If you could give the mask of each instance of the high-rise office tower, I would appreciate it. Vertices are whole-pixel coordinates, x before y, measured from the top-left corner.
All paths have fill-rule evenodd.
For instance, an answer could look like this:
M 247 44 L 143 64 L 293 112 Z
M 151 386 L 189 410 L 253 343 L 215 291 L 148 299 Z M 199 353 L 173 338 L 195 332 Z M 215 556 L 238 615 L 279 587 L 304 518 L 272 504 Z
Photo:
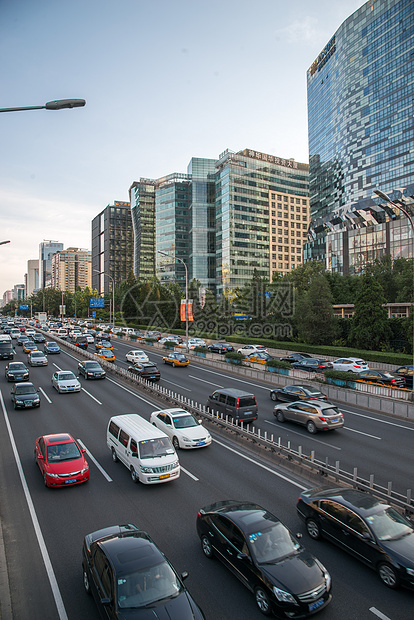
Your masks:
M 53 254 L 62 250 L 63 250 L 63 244 L 56 241 L 49 240 L 45 240 L 39 244 L 39 288 L 47 288 L 52 286 L 51 277 L 51 272 L 52 258 Z
M 398 238 L 406 233 L 399 228 L 407 228 L 408 223 L 391 224 L 394 215 L 376 207 L 380 200 L 372 201 L 373 191 L 378 189 L 395 197 L 409 196 L 414 180 L 414 156 L 412 148 L 414 133 L 414 2 L 410 0 L 369 0 L 343 22 L 311 66 L 307 73 L 309 140 L 310 197 L 313 241 L 305 248 L 305 260 L 316 258 L 326 261 L 327 267 L 343 272 L 359 270 L 367 260 L 379 257 L 382 253 L 391 251 L 394 227 Z M 378 227 L 381 233 L 370 240 L 374 251 L 359 257 L 350 255 L 360 243 L 356 238 L 367 234 L 367 229 Z M 367 247 L 371 244 L 362 238 L 361 244 Z M 385 238 L 388 233 L 388 246 Z
M 52 286 L 62 291 L 71 291 L 73 294 L 79 286 L 82 290 L 91 285 L 91 251 L 84 249 L 70 247 L 53 255 L 52 260 Z

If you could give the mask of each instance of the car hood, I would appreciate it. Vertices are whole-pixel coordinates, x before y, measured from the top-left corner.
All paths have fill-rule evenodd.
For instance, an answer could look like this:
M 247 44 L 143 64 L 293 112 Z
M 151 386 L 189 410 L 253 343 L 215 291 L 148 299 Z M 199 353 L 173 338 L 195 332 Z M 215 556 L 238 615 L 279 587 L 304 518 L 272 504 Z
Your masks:
M 34 393 L 30 394 L 26 393 L 24 394 L 19 394 L 15 395 L 15 398 L 18 400 L 34 400 L 39 399 L 39 397 L 38 393 Z
M 86 462 L 84 458 L 81 458 L 58 462 L 48 462 L 48 470 L 54 473 L 59 474 L 65 474 L 73 472 L 77 472 L 86 467 Z
M 207 439 L 208 433 L 206 429 L 200 425 L 194 426 L 181 429 L 175 429 L 180 435 L 188 437 L 190 439 Z
M 187 592 L 183 592 L 177 596 L 161 603 L 156 603 L 148 608 L 126 609 L 119 609 L 117 617 L 121 620 L 130 620 L 134 619 L 151 620 L 202 620 L 204 616 Z
M 399 561 L 405 566 L 410 568 L 414 568 L 414 532 L 397 540 L 380 541 L 380 544 L 384 550 Z
M 79 382 L 76 380 L 57 380 L 57 383 L 63 387 L 75 387 L 79 385 Z
M 316 559 L 308 551 L 304 550 L 299 553 L 274 564 L 261 564 L 260 567 L 262 571 L 274 585 L 284 590 L 296 593 L 302 593 L 320 587 L 324 580 L 322 567 Z

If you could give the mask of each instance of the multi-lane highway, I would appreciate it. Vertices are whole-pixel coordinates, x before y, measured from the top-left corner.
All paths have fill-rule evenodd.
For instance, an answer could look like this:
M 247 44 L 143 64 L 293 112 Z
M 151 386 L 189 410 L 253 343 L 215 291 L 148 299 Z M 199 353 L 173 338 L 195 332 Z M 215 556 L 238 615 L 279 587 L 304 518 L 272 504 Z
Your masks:
M 30 369 L 30 378 L 40 390 L 41 404 L 39 409 L 14 411 L 10 399 L 10 385 L 4 378 L 4 360 L 0 369 L 1 414 L 0 421 L 0 478 L 1 498 L 0 511 L 7 563 L 13 618 L 19 620 L 42 618 L 80 620 L 100 617 L 93 602 L 83 591 L 81 565 L 81 547 L 84 534 L 117 523 L 133 523 L 148 531 L 180 572 L 188 570 L 190 574 L 186 584 L 208 618 L 216 620 L 260 618 L 252 595 L 218 562 L 207 560 L 202 553 L 195 529 L 196 512 L 204 505 L 225 498 L 253 500 L 274 512 L 295 532 L 304 532 L 303 543 L 329 568 L 333 581 L 333 602 L 319 617 L 337 620 L 371 618 L 407 619 L 412 617 L 413 594 L 407 591 L 390 591 L 382 585 L 375 573 L 327 543 L 310 541 L 296 515 L 295 505 L 299 491 L 309 484 L 261 459 L 213 430 L 213 444 L 204 450 L 178 452 L 183 473 L 178 481 L 152 487 L 134 485 L 123 464 L 113 462 L 106 446 L 106 424 L 111 415 L 129 412 L 139 413 L 148 419 L 151 412 L 163 406 L 152 397 L 110 374 L 104 381 L 82 381 L 82 391 L 78 394 L 58 394 L 51 386 L 51 374 L 57 368 L 75 370 L 83 352 L 65 350 L 59 355 L 49 356 L 49 366 Z M 343 407 L 346 426 L 340 431 L 312 436 L 300 427 L 276 422 L 267 384 L 246 382 L 241 378 L 193 362 L 186 368 L 172 368 L 161 363 L 162 352 L 148 346 L 149 357 L 160 366 L 162 385 L 202 403 L 216 387 L 238 386 L 254 391 L 259 405 L 259 424 L 261 428 L 303 447 L 305 451 L 315 450 L 319 459 L 340 460 L 341 466 L 351 471 L 355 466 L 365 477 L 372 473 L 385 484 L 389 481 L 403 491 L 411 487 L 414 458 L 411 450 L 414 424 L 366 411 Z M 86 485 L 62 489 L 47 489 L 33 460 L 34 441 L 38 435 L 62 431 L 70 432 L 86 446 L 90 466 L 90 481 Z M 125 353 L 136 346 L 119 340 L 113 340 L 117 363 L 126 369 Z M 27 361 L 19 346 L 15 360 Z

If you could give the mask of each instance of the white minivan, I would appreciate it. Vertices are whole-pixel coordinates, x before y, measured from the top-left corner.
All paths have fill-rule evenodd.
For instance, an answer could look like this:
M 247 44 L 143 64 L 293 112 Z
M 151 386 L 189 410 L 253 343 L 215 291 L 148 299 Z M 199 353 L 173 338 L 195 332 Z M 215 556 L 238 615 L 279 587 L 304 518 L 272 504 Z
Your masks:
M 180 466 L 176 452 L 168 436 L 149 422 L 137 414 L 125 414 L 111 417 L 107 429 L 107 446 L 111 450 L 113 462 L 121 461 L 129 469 L 133 481 L 148 484 L 156 484 L 176 480 L 180 475 Z

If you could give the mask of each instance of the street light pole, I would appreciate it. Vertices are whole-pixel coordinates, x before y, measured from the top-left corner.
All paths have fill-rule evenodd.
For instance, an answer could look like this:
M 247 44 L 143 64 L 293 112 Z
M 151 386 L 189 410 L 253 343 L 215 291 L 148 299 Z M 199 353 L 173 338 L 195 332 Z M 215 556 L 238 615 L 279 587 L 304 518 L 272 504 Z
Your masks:
M 5 240 L 7 241 L 2 241 L 1 240 L 0 245 L 4 245 L 5 244 L 10 243 L 10 240 Z
M 22 111 L 42 109 L 53 110 L 67 109 L 72 108 L 85 106 L 86 101 L 82 99 L 66 99 L 62 100 L 58 100 L 47 102 L 45 105 L 37 106 L 15 107 L 11 108 L 0 108 L 0 112 L 9 112 Z
M 412 215 L 408 211 L 407 209 L 389 198 L 389 196 L 380 190 L 375 189 L 374 193 L 378 196 L 384 201 L 387 202 L 400 211 L 406 216 L 410 223 L 411 227 L 412 234 L 413 252 L 414 254 L 414 223 Z M 412 390 L 414 394 L 414 315 L 413 317 L 413 342 L 412 346 L 413 352 L 413 383 Z M 414 305 L 412 304 L 411 312 L 414 313 Z M 413 258 L 414 261 L 414 255 Z
M 177 257 L 172 257 L 168 254 L 164 252 L 158 250 L 158 253 L 167 257 L 172 258 L 180 262 L 184 265 L 185 271 L 185 312 L 186 334 L 186 351 L 188 354 L 189 350 L 188 338 L 189 334 L 188 307 L 188 272 L 186 263 L 181 259 Z
M 113 329 L 115 327 L 114 322 L 115 307 L 114 294 L 115 288 L 114 283 L 114 279 L 109 273 L 98 271 L 100 270 L 93 269 L 94 272 L 105 275 L 111 279 L 112 281 L 112 325 Z M 111 308 L 110 310 L 110 324 L 111 322 Z

